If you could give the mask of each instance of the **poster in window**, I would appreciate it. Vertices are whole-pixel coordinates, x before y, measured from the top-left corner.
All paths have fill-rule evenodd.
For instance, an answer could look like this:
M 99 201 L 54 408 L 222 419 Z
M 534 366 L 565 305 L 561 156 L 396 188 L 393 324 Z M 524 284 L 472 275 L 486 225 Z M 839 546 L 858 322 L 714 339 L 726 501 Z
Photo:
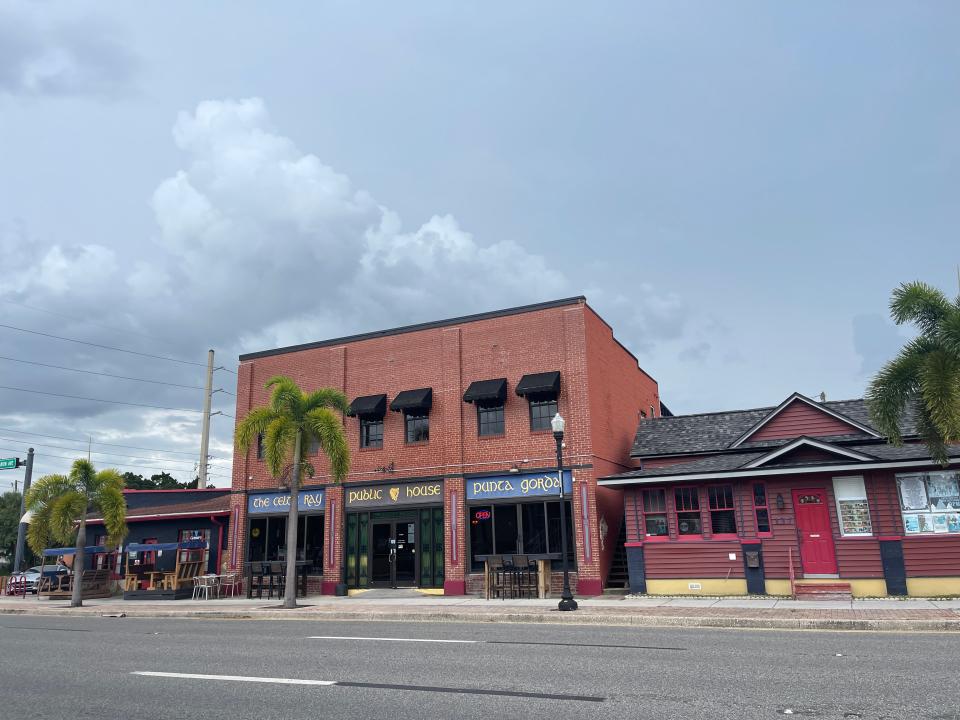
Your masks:
M 933 532 L 933 515 L 930 513 L 921 513 L 916 515 L 919 524 L 919 528 L 918 532 L 923 533 L 929 533 Z
M 927 486 L 929 498 L 932 507 L 937 510 L 947 510 L 960 509 L 960 490 L 958 486 L 957 475 L 953 473 L 932 473 L 927 476 Z
M 843 535 L 867 535 L 872 533 L 872 529 L 867 499 L 860 500 L 843 500 L 839 501 L 841 527 Z
M 919 519 L 917 515 L 913 514 L 903 515 L 905 534 L 918 534 L 920 531 Z
M 956 513 L 947 514 L 948 532 L 953 533 L 960 533 L 960 514 Z
M 948 520 L 946 514 L 939 513 L 933 515 L 933 528 L 935 533 L 944 533 L 948 532 Z
M 925 510 L 929 508 L 926 489 L 924 479 L 922 475 L 899 477 L 898 482 L 901 501 L 901 506 L 903 510 Z

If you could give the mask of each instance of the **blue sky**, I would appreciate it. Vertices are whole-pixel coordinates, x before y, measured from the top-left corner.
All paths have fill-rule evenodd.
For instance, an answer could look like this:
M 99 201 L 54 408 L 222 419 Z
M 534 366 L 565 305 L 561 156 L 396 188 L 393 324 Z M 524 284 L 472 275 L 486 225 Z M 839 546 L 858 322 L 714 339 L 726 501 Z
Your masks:
M 905 337 L 885 316 L 890 291 L 900 282 L 919 278 L 956 294 L 960 174 L 960 8 L 954 3 L 545 3 L 167 3 L 149 8 L 125 3 L 0 3 L 0 248 L 10 264 L 30 271 L 0 278 L 0 323 L 201 360 L 208 345 L 227 363 L 243 351 L 583 293 L 661 385 L 663 398 L 676 413 L 776 404 L 793 390 L 838 399 L 860 395 L 871 374 Z M 188 450 L 196 444 L 194 415 L 126 409 L 0 390 L 0 427 Z M 199 398 L 176 389 L 117 384 L 10 362 L 0 365 L 6 385 L 175 407 L 199 407 Z M 83 351 L 22 333 L 2 336 L 23 360 L 55 357 L 80 367 L 202 384 L 187 366 L 130 364 L 129 357 Z M 214 444 L 228 464 L 229 423 L 220 421 Z

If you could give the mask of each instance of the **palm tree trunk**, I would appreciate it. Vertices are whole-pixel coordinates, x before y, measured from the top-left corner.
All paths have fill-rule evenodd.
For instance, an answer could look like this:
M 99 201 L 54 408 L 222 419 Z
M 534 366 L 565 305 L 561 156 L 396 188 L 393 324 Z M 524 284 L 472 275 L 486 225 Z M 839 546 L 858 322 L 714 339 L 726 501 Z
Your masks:
M 84 550 L 86 539 L 86 530 L 87 512 L 85 508 L 82 514 L 80 520 L 76 544 L 76 551 L 74 557 L 72 584 L 71 607 L 82 607 L 82 585 L 83 571 L 85 559 L 84 554 Z
M 296 607 L 296 570 L 298 535 L 298 510 L 300 475 L 300 460 L 302 436 L 302 431 L 298 430 L 295 443 L 292 474 L 290 484 L 291 495 L 287 521 L 286 564 L 286 577 L 283 607 L 291 609 Z

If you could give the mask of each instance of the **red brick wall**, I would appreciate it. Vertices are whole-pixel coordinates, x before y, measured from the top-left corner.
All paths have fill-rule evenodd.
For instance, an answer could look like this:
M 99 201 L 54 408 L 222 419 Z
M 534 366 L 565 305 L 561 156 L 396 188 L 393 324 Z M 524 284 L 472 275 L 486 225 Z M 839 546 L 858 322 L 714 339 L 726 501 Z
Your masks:
M 462 474 L 506 472 L 516 463 L 520 470 L 554 466 L 555 444 L 551 431 L 530 431 L 528 402 L 513 392 L 524 374 L 560 370 L 562 387 L 558 406 L 567 423 L 564 457 L 565 465 L 588 466 L 576 470 L 577 483 L 586 485 L 587 527 L 583 527 L 584 500 L 579 492 L 573 493 L 575 528 L 581 585 L 598 593 L 605 579 L 622 512 L 619 490 L 596 489 L 596 477 L 630 466 L 629 449 L 640 407 L 659 406 L 656 384 L 614 339 L 608 326 L 580 300 L 570 304 L 480 320 L 246 360 L 238 368 L 237 419 L 269 401 L 265 380 L 277 374 L 290 375 L 305 391 L 327 386 L 341 389 L 349 398 L 386 392 L 389 402 L 402 390 L 433 387 L 429 442 L 406 446 L 402 413 L 386 412 L 383 449 L 359 449 L 359 420 L 346 417 L 345 429 L 353 457 L 347 482 L 446 476 L 446 577 L 452 591 L 463 582 L 467 548 Z M 461 396 L 472 381 L 507 377 L 504 436 L 478 437 L 475 405 L 464 403 Z M 252 450 L 235 454 L 233 488 L 242 492 L 275 490 L 278 484 Z M 458 491 L 460 532 L 459 563 L 453 561 L 453 546 L 449 539 L 450 495 Z M 302 479 L 305 487 L 325 485 L 329 480 L 327 462 L 319 456 L 315 460 L 317 477 Z M 339 506 L 335 551 L 340 558 L 343 517 Z M 601 547 L 597 526 L 600 514 L 607 519 L 608 533 Z M 326 568 L 324 585 L 337 580 L 338 570 Z M 375 469 L 392 463 L 396 471 L 387 475 Z M 335 495 L 331 487 L 327 495 L 328 512 Z M 245 517 L 241 517 L 241 538 L 245 541 Z M 331 520 L 328 516 L 327 539 L 331 538 Z

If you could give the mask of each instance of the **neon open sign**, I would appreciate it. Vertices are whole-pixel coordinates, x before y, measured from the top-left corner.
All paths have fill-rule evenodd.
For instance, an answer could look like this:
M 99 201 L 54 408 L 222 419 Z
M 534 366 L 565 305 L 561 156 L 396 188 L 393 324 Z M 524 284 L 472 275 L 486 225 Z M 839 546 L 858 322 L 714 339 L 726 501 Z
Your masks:
M 487 510 L 479 510 L 474 512 L 474 518 L 478 520 L 487 520 L 491 518 L 491 511 Z

